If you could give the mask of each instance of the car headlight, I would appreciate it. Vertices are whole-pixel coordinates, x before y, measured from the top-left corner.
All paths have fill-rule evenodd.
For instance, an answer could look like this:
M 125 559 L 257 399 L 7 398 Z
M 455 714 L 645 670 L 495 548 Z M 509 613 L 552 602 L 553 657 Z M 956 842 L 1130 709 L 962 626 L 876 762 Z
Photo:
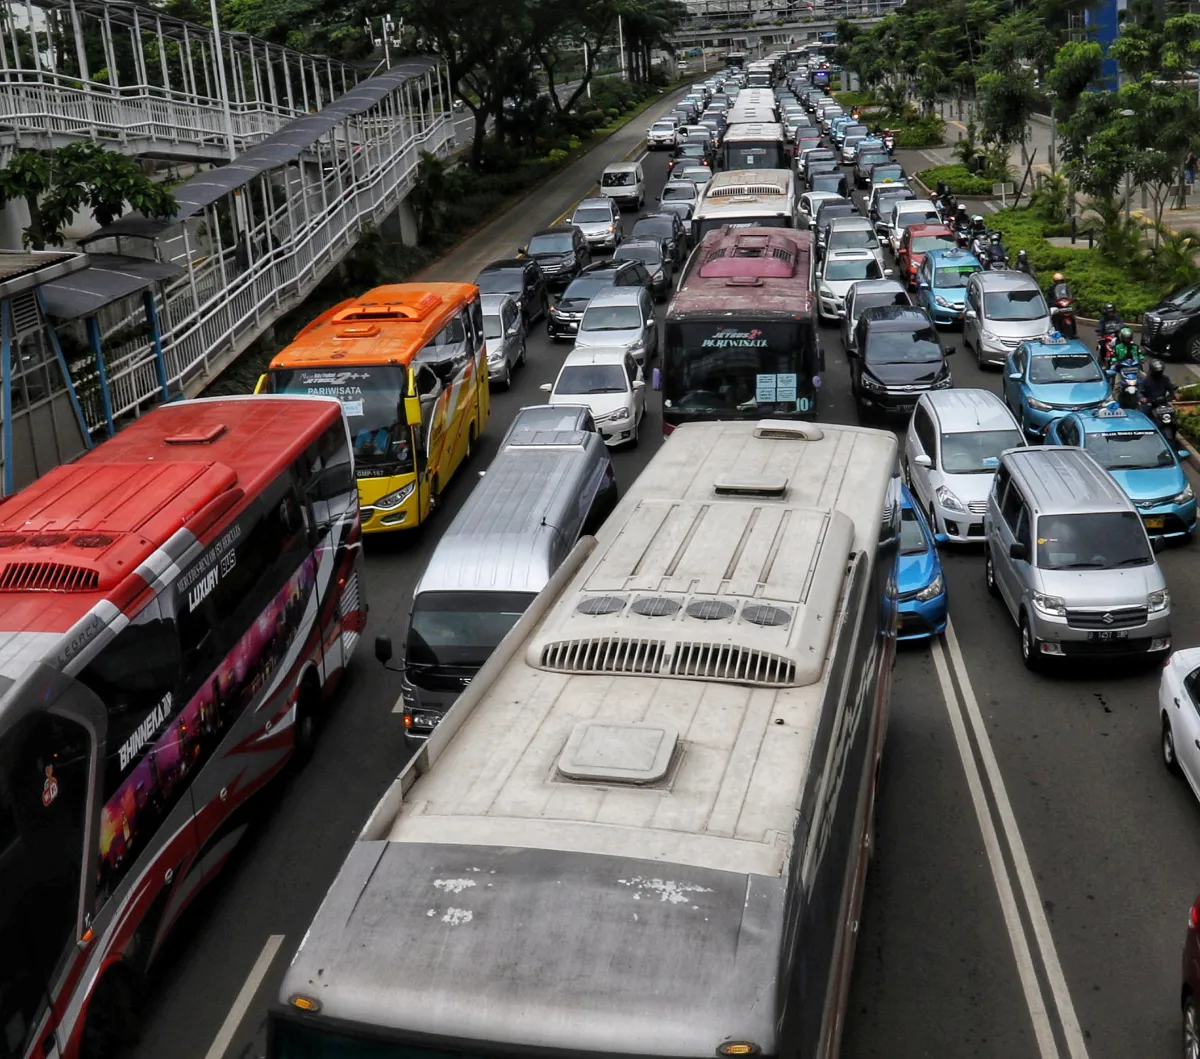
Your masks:
M 1062 597 L 1040 593 L 1033 593 L 1033 600 L 1034 607 L 1044 613 L 1059 616 L 1066 616 L 1066 603 Z
M 943 378 L 937 381 L 932 385 L 931 389 L 940 389 L 951 388 L 953 385 L 952 375 L 948 372 Z
M 836 300 L 836 296 L 832 290 L 826 286 L 823 285 L 819 287 L 819 296 L 828 300 Z
M 1185 321 L 1185 316 L 1173 319 L 1162 319 L 1160 326 L 1163 333 L 1172 332 L 1178 329 Z
M 487 360 L 489 364 L 498 363 L 502 358 L 502 353 L 498 351 L 487 353 Z
M 652 274 L 652 280 L 657 281 L 661 281 L 664 277 L 664 273 L 662 269 L 656 269 Z
M 940 295 L 934 295 L 934 301 L 937 306 L 945 308 L 951 308 L 953 307 L 952 303 Z
M 549 309 L 550 314 L 555 316 L 559 315 L 561 311 L 557 305 L 551 305 Z
M 645 338 L 639 338 L 630 344 L 628 348 L 631 353 L 643 352 L 645 348 Z
M 944 591 L 944 582 L 942 574 L 940 572 L 935 579 L 917 593 L 915 597 L 918 601 L 925 602 L 934 599 Z
M 570 267 L 575 265 L 576 259 L 573 252 L 564 256 L 560 263 L 564 267 Z
M 884 392 L 886 388 L 884 385 L 876 380 L 870 375 L 863 373 L 861 377 L 861 384 L 865 389 L 877 392 Z
M 605 418 L 611 421 L 623 421 L 630 418 L 630 410 L 626 407 L 620 407 Z
M 943 507 L 949 510 L 964 513 L 966 512 L 966 508 L 963 504 L 950 489 L 944 486 L 938 486 L 935 491 L 938 502 Z
M 1053 410 L 1053 406 L 1047 403 L 1028 396 L 1026 400 L 1028 407 L 1033 410 L 1047 412 Z
M 392 510 L 403 504 L 415 490 L 416 483 L 412 482 L 397 490 L 384 496 L 370 505 L 381 510 Z
M 981 331 L 982 338 L 987 341 L 999 341 L 999 336 L 985 329 Z
M 1148 603 L 1148 611 L 1152 613 L 1164 611 L 1169 608 L 1170 602 L 1170 596 L 1169 591 L 1166 588 L 1149 593 L 1147 601 Z
M 1178 505 L 1185 504 L 1195 499 L 1195 492 L 1189 483 L 1184 490 L 1172 498 L 1171 502 Z

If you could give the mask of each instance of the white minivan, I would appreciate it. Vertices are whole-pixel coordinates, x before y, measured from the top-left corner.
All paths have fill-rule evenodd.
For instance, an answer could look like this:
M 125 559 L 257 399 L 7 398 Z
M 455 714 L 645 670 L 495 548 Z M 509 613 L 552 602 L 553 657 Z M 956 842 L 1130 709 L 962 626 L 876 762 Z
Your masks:
M 642 164 L 638 162 L 621 162 L 610 164 L 604 168 L 600 181 L 600 192 L 602 196 L 612 199 L 621 206 L 640 210 L 644 204 L 645 194 L 645 180 Z

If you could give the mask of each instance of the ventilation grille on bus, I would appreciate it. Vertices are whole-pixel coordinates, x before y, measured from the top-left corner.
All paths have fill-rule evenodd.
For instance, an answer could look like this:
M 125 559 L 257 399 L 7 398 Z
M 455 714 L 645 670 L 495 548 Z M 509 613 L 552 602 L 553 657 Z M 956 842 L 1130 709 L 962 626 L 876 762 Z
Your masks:
M 743 197 L 756 196 L 771 196 L 782 197 L 786 194 L 785 189 L 778 186 L 768 185 L 727 185 L 711 189 L 708 193 L 709 198 Z
M 36 294 L 32 291 L 14 296 L 10 302 L 15 334 L 22 335 L 28 332 L 40 330 L 42 325 L 41 317 Z
M 791 686 L 796 681 L 796 666 L 791 660 L 777 655 L 735 645 L 688 642 L 679 643 L 670 656 L 666 642 L 633 638 L 604 637 L 554 642 L 544 646 L 541 656 L 541 667 L 551 671 L 578 674 L 626 673 L 667 676 L 773 687 Z
M 6 564 L 0 575 L 0 591 L 48 591 L 79 592 L 96 591 L 99 586 L 99 575 L 94 569 L 50 562 L 19 562 Z
M 573 673 L 608 673 L 615 672 L 649 674 L 659 673 L 667 645 L 662 641 L 634 638 L 602 637 L 557 642 L 546 645 L 542 653 L 541 663 L 544 668 L 555 671 Z

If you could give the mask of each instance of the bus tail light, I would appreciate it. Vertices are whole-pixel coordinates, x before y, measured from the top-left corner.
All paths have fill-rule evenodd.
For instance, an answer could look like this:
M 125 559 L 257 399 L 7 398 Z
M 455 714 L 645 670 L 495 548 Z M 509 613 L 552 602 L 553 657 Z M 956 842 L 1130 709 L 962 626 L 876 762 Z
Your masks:
M 1199 895 L 1189 910 L 1188 925 L 1189 931 L 1195 931 L 1200 928 L 1200 897 Z

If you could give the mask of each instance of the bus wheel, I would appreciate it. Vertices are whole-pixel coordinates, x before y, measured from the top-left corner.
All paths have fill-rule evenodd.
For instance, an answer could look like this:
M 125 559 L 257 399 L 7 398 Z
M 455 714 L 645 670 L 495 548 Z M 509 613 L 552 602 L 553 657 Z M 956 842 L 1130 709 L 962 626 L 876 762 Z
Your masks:
M 136 987 L 133 974 L 124 966 L 117 964 L 108 970 L 98 984 L 91 997 L 81 1039 L 80 1059 L 113 1059 L 125 1048 L 135 1045 L 139 1038 L 136 1014 Z
M 310 670 L 303 679 L 297 696 L 294 741 L 294 759 L 299 766 L 310 760 L 318 737 L 321 697 L 316 675 Z

